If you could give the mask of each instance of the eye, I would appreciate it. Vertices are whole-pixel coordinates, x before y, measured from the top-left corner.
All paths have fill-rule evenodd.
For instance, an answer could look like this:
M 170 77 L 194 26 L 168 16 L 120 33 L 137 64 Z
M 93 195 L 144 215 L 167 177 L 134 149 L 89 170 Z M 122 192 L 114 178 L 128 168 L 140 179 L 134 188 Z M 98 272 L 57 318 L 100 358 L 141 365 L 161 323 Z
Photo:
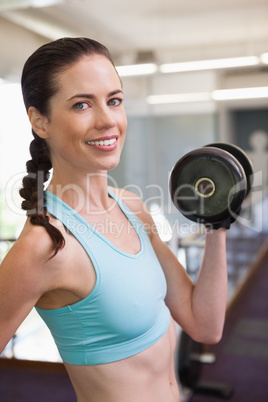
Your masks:
M 112 100 L 111 98 L 108 102 L 108 105 L 111 106 L 119 106 L 121 104 L 123 100 L 120 98 L 114 98 Z
M 83 110 L 87 108 L 88 104 L 85 102 L 80 102 L 76 103 L 73 107 L 75 110 Z

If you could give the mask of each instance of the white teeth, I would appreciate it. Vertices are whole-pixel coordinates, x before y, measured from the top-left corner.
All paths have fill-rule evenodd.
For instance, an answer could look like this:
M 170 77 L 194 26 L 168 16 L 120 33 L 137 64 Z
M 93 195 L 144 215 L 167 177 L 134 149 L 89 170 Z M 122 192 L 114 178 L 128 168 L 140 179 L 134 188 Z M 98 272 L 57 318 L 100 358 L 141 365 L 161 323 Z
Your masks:
M 114 144 L 116 142 L 116 138 L 114 138 L 110 140 L 98 141 L 88 141 L 87 144 L 92 145 L 102 146 L 104 145 L 106 146 Z

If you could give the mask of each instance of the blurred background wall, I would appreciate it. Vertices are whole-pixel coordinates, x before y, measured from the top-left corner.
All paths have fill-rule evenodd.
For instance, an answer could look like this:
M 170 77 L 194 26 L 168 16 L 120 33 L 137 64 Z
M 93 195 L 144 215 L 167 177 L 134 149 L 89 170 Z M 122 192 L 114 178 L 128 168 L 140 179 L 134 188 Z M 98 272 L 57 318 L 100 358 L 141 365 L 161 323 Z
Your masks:
M 268 0 L 199 0 L 181 1 L 169 0 L 162 2 L 155 0 L 129 2 L 102 0 L 0 0 L 0 139 L 1 143 L 0 158 L 0 182 L 1 200 L 0 233 L 4 236 L 15 236 L 18 229 L 16 222 L 25 219 L 21 214 L 16 193 L 28 154 L 28 147 L 31 136 L 30 130 L 20 95 L 19 83 L 21 71 L 26 58 L 40 45 L 63 36 L 88 36 L 102 42 L 110 49 L 122 78 L 125 97 L 125 105 L 129 121 L 126 143 L 120 166 L 110 173 L 112 182 L 120 187 L 130 186 L 151 204 L 159 194 L 159 185 L 163 191 L 161 206 L 171 220 L 174 214 L 168 197 L 168 176 L 173 165 L 185 152 L 213 141 L 233 142 L 249 152 L 254 153 L 260 143 L 257 168 L 265 172 L 267 168 L 268 118 Z M 136 71 L 140 65 L 150 69 L 149 73 Z M 134 72 L 123 71 L 122 66 L 134 66 Z M 259 139 L 252 140 L 251 135 L 257 131 Z M 264 180 L 266 185 L 267 175 L 263 174 Z

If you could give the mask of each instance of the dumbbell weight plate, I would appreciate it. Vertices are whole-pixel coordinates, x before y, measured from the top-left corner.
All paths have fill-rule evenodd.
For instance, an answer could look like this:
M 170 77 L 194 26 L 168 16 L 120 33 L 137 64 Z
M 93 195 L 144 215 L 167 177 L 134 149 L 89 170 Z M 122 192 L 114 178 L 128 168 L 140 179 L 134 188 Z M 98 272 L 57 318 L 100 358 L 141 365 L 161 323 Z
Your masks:
M 243 168 L 245 172 L 247 181 L 247 191 L 246 195 L 248 195 L 251 190 L 251 183 L 253 172 L 253 166 L 251 161 L 245 152 L 239 147 L 235 145 L 227 143 L 222 143 L 218 142 L 220 143 L 214 143 L 206 145 L 205 147 L 214 147 L 225 150 L 231 154 L 239 161 Z
M 186 154 L 176 163 L 171 173 L 169 184 L 171 197 L 175 206 L 184 216 L 193 221 L 200 223 L 218 223 L 228 218 L 239 209 L 246 195 L 247 185 L 245 173 L 240 163 L 229 153 L 221 149 L 210 147 L 206 147 L 197 149 Z

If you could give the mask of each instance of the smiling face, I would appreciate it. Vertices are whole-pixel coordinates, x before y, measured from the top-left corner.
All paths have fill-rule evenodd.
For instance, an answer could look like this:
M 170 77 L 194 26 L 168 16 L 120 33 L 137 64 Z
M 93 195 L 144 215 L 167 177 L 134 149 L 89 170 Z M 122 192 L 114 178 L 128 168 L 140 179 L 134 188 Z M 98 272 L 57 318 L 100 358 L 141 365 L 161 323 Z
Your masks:
M 49 147 L 54 174 L 58 171 L 69 173 L 95 172 L 111 169 L 118 165 L 124 141 L 127 124 L 123 101 L 123 96 L 120 79 L 113 65 L 105 56 L 98 55 L 85 56 L 58 75 L 57 80 L 58 91 L 51 99 L 49 117 L 39 116 L 39 127 L 34 128 L 38 135 L 45 139 Z M 30 111 L 30 121 L 34 112 Z

